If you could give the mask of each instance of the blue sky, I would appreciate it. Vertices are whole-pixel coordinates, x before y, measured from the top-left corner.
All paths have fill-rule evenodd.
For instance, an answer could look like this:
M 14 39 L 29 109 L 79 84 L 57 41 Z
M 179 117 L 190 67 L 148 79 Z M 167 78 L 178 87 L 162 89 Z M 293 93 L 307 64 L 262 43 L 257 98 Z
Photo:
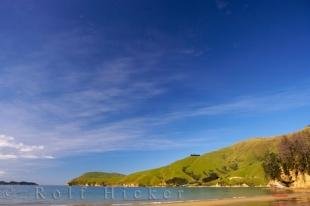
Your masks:
M 34 181 L 44 184 L 63 184 L 69 179 L 87 171 L 112 171 L 126 173 L 161 166 L 192 153 L 204 153 L 251 137 L 276 135 L 296 130 L 310 124 L 309 114 L 310 104 L 310 25 L 310 1 L 233 1 L 223 0 L 193 1 L 94 1 L 67 0 L 63 1 L 15 1 L 3 0 L 0 8 L 0 179 Z

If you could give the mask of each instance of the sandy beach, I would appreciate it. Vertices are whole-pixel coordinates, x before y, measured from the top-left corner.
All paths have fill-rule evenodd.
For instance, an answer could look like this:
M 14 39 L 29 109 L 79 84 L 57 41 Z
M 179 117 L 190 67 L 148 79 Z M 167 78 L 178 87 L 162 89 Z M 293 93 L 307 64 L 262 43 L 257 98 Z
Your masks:
M 309 194 L 303 193 L 294 193 L 292 194 L 284 194 L 270 195 L 253 197 L 237 198 L 230 198 L 218 200 L 195 201 L 189 201 L 174 203 L 170 202 L 172 203 L 161 204 L 164 206 L 188 206 L 186 205 L 195 206 L 213 206 L 232 205 L 241 205 L 239 204 L 245 205 L 250 204 L 257 203 L 257 205 L 261 205 L 258 203 L 282 201 L 297 199 L 303 199 L 310 195 Z M 297 201 L 295 205 L 299 205 Z

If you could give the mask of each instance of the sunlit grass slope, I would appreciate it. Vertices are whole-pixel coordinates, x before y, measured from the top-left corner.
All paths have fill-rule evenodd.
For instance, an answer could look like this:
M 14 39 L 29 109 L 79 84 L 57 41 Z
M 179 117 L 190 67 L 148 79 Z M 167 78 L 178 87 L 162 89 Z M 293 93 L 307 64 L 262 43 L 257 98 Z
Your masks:
M 68 182 L 70 183 L 67 184 L 72 185 L 88 185 L 93 186 L 97 185 L 99 186 L 112 185 L 120 181 L 125 175 L 117 173 L 113 173 L 97 172 L 88 172 Z
M 277 152 L 277 145 L 280 143 L 282 135 L 277 137 L 267 138 L 256 138 L 241 142 L 225 148 L 198 156 L 190 156 L 172 163 L 166 166 L 154 169 L 134 173 L 127 176 L 117 174 L 116 178 L 113 174 L 110 178 L 106 173 L 89 173 L 73 180 L 71 183 L 76 184 L 94 183 L 95 182 L 99 184 L 103 182 L 107 185 L 148 186 L 181 185 L 205 185 L 209 186 L 218 184 L 219 185 L 240 185 L 245 184 L 251 186 L 265 185 L 268 183 L 262 165 L 265 154 L 270 151 Z M 309 126 L 303 130 L 298 132 L 303 132 L 310 129 Z M 290 137 L 290 135 L 285 136 Z
M 276 146 L 279 142 L 279 138 L 258 138 L 242 142 L 229 147 L 195 157 L 188 157 L 161 168 L 144 171 L 131 174 L 123 178 L 120 182 L 121 184 L 132 185 L 165 185 L 168 180 L 177 177 L 185 179 L 188 183 L 186 184 L 199 185 L 213 185 L 217 184 L 224 185 L 238 185 L 242 184 L 255 185 L 266 185 L 267 181 L 262 166 L 263 157 L 269 150 L 276 150 Z M 219 177 L 211 181 L 207 181 L 211 174 L 215 174 Z

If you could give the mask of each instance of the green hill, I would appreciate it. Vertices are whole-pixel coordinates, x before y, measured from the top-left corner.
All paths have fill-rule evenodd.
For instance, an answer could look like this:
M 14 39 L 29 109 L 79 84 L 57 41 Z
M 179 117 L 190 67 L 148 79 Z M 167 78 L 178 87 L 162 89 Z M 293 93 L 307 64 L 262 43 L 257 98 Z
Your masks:
M 244 184 L 252 186 L 266 185 L 269 181 L 266 177 L 263 167 L 263 163 L 266 153 L 271 152 L 277 152 L 277 147 L 284 136 L 277 136 L 279 137 L 265 138 L 257 138 L 244 141 L 222 149 L 204 154 L 200 156 L 190 156 L 163 167 L 134 173 L 126 176 L 120 176 L 109 178 L 105 177 L 101 180 L 107 185 L 145 186 L 183 185 L 240 185 Z M 70 182 L 72 184 L 94 183 L 96 178 L 101 179 L 100 175 L 96 175 L 96 173 L 90 177 L 84 175 Z M 309 134 L 310 128 L 308 127 L 303 130 L 296 133 L 295 134 L 307 131 Z M 288 137 L 294 134 L 284 135 Z
M 168 181 L 173 185 L 178 185 L 178 180 L 182 183 L 196 185 L 213 185 L 217 184 L 224 185 L 238 185 L 244 183 L 250 185 L 265 185 L 267 182 L 262 165 L 264 155 L 270 150 L 275 150 L 277 144 L 279 140 L 275 138 L 269 139 L 254 139 L 239 143 L 232 146 L 202 155 L 198 157 L 188 157 L 161 168 L 144 171 L 131 174 L 122 179 L 120 183 L 130 185 L 144 185 L 148 186 L 153 185 L 165 185 Z M 176 181 L 172 180 L 177 177 Z
M 88 172 L 68 182 L 69 185 L 80 185 L 99 186 L 114 185 L 114 183 L 116 183 L 120 181 L 125 175 L 117 173 L 113 173 L 97 172 Z

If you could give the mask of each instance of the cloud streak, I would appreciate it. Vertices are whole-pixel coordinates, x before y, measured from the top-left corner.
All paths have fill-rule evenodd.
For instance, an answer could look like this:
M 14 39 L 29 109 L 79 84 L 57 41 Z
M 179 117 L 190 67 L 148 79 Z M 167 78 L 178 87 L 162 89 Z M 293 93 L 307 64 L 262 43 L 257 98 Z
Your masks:
M 0 122 L 2 126 L 0 132 L 4 134 L 2 140 L 12 149 L 16 149 L 15 153 L 2 153 L 0 159 L 11 159 L 26 158 L 31 159 L 56 157 L 81 152 L 98 151 L 98 152 L 129 148 L 132 141 L 140 141 L 147 135 L 147 127 L 141 129 L 141 121 L 134 117 L 132 113 L 136 112 L 139 105 L 166 92 L 165 83 L 179 80 L 173 76 L 158 76 L 155 80 L 151 78 L 144 78 L 153 72 L 161 53 L 144 52 L 142 62 L 140 56 L 135 55 L 140 52 L 135 51 L 130 54 L 122 54 L 109 58 L 104 58 L 96 63 L 85 65 L 84 60 L 90 58 L 93 53 L 101 53 L 93 44 L 97 36 L 85 36 L 77 31 L 54 36 L 45 45 L 26 56 L 20 64 L 13 61 L 2 68 L 2 74 L 0 78 L 0 95 L 4 98 L 0 98 Z M 74 56 L 80 57 L 72 64 Z M 6 135 L 16 137 L 8 140 Z M 88 51 L 84 53 L 82 48 Z M 40 156 L 34 152 L 40 152 Z
M 169 112 L 159 118 L 162 121 L 157 121 L 159 122 L 166 123 L 183 119 L 191 117 L 206 116 L 216 116 L 223 115 L 221 116 L 237 114 L 250 115 L 260 114 L 268 112 L 274 112 L 298 108 L 308 106 L 310 106 L 310 91 L 308 86 L 304 85 L 297 88 L 288 88 L 284 91 L 278 91 L 270 92 L 269 94 L 252 96 L 241 96 L 223 103 L 223 102 L 216 104 L 203 105 L 187 107 L 183 108 L 183 110 Z
M 15 159 L 43 159 L 47 158 L 50 159 L 54 158 L 51 156 L 43 155 L 39 154 L 44 150 L 44 146 L 40 145 L 25 145 L 24 143 L 20 142 L 16 142 L 14 137 L 12 137 L 4 135 L 0 135 L 0 149 L 1 153 L 0 154 L 0 159 L 2 160 Z

